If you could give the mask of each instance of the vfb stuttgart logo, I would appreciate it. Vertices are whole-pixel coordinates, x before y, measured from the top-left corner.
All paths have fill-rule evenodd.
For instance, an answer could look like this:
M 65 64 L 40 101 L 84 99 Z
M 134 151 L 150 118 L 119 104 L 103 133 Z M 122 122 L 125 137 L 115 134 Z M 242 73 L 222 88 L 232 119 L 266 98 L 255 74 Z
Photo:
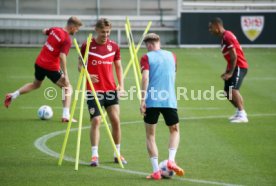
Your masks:
M 255 40 L 256 40 L 261 33 L 263 29 L 264 25 L 264 16 L 241 16 L 241 25 L 243 32 L 248 39 L 253 42 Z

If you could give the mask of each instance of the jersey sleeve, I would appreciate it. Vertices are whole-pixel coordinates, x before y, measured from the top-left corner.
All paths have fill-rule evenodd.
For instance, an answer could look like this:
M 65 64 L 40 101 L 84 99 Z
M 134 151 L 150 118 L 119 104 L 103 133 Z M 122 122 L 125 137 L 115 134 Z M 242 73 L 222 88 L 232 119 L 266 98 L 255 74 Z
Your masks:
M 147 55 L 143 55 L 140 62 L 141 66 L 141 72 L 143 72 L 143 70 L 149 70 L 149 65 L 148 56 Z
M 235 37 L 231 34 L 227 34 L 224 39 L 225 45 L 226 43 L 226 48 L 229 49 L 234 47 L 234 43 Z
M 52 30 L 52 28 L 48 28 L 45 33 L 47 35 L 49 35 Z
M 84 42 L 81 47 L 81 51 L 82 57 L 84 57 L 86 48 L 86 42 Z
M 177 59 L 176 54 L 172 52 L 174 59 L 175 63 L 177 63 Z
M 120 49 L 118 45 L 117 46 L 117 50 L 116 48 L 115 54 L 114 61 L 121 60 Z
M 64 54 L 68 55 L 71 45 L 71 42 L 70 37 L 66 39 L 63 44 L 61 48 L 61 53 L 66 53 Z

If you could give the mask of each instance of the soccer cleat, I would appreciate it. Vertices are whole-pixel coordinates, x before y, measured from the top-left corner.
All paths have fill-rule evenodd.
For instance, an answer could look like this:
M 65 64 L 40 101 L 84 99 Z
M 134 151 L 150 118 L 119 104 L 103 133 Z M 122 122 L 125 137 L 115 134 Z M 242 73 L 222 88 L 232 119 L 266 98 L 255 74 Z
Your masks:
M 247 116 L 243 116 L 239 115 L 237 116 L 230 121 L 232 123 L 247 123 L 248 121 L 248 120 Z
M 228 118 L 229 120 L 233 120 L 234 118 L 238 116 L 238 110 L 237 110 L 234 115 L 233 115 Z
M 147 179 L 151 179 L 158 180 L 162 179 L 161 172 L 161 170 L 157 170 L 159 171 L 154 172 L 146 177 Z
M 11 103 L 12 99 L 12 96 L 9 94 L 7 94 L 5 98 L 4 104 L 7 109 Z
M 120 157 L 122 164 L 127 164 L 127 162 L 123 156 L 120 156 Z M 119 163 L 119 162 L 117 157 L 114 157 L 114 163 Z
M 61 122 L 65 123 L 69 122 L 69 118 L 64 118 L 64 116 L 61 120 Z M 78 121 L 76 119 L 72 118 L 72 123 L 76 123 Z
M 173 170 L 176 174 L 176 175 L 181 176 L 183 176 L 185 173 L 183 169 L 176 165 L 176 163 L 172 161 L 168 160 L 167 165 L 167 166 L 169 170 Z
M 92 158 L 91 156 L 91 161 L 90 166 L 96 167 L 99 166 L 99 160 L 97 156 L 93 156 Z

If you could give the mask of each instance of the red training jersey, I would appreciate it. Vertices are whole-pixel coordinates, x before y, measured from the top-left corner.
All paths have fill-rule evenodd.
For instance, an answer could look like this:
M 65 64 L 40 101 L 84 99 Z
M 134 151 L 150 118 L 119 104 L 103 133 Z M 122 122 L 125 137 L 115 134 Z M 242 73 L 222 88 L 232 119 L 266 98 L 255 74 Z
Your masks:
M 121 59 L 119 46 L 113 41 L 109 39 L 107 41 L 105 44 L 98 44 L 94 38 L 93 38 L 90 45 L 89 52 L 87 68 L 90 75 L 91 74 L 98 75 L 99 82 L 93 84 L 95 91 L 99 92 L 103 92 L 112 91 L 116 90 L 116 84 L 114 78 L 113 72 L 113 68 L 112 67 L 114 62 Z M 81 50 L 82 55 L 84 56 L 86 47 L 86 43 L 85 41 L 82 45 Z M 91 88 L 87 80 L 87 90 L 91 90 Z
M 239 42 L 238 41 L 234 34 L 230 31 L 226 30 L 223 34 L 223 35 L 221 43 L 221 51 L 224 56 L 227 62 L 227 67 L 228 71 L 231 67 L 230 60 L 229 48 L 234 48 L 236 51 L 237 57 L 237 61 L 236 66 L 240 67 L 241 68 L 248 68 L 248 64 L 244 56 L 244 54 Z
M 60 69 L 60 53 L 64 53 L 67 55 L 69 52 L 71 45 L 71 39 L 69 33 L 67 32 L 62 28 L 56 27 L 52 27 L 46 31 L 46 35 L 48 35 L 47 41 L 45 43 L 41 51 L 36 60 L 36 64 L 41 67 L 48 70 L 55 71 L 59 71 Z

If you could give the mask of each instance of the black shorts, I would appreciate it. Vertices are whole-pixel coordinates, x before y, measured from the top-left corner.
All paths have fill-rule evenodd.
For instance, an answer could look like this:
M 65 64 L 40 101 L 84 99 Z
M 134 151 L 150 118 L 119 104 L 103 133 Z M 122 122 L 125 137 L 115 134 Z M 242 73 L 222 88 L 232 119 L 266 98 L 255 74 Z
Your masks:
M 234 89 L 239 90 L 239 89 L 241 86 L 243 80 L 247 73 L 247 69 L 238 67 L 236 67 L 234 71 L 233 75 L 230 79 L 226 80 L 225 79 L 224 89 L 227 93 L 229 90 L 231 86 L 233 90 Z
M 100 105 L 105 107 L 105 109 L 110 106 L 113 105 L 119 104 L 119 101 L 118 96 L 116 91 L 108 91 L 110 92 L 101 93 L 97 93 L 97 96 L 100 103 Z M 87 101 L 88 109 L 90 116 L 91 120 L 94 117 L 101 115 L 97 105 L 92 92 L 88 92 L 87 95 Z
M 146 112 L 144 118 L 144 122 L 148 124 L 157 124 L 160 113 L 162 113 L 164 119 L 167 126 L 171 126 L 178 123 L 179 121 L 177 110 L 178 109 L 170 108 L 146 108 Z
M 60 69 L 60 71 L 53 71 L 45 69 L 41 67 L 36 64 L 35 65 L 35 78 L 40 81 L 43 81 L 46 75 L 53 83 L 56 83 L 61 77 L 63 73 Z

